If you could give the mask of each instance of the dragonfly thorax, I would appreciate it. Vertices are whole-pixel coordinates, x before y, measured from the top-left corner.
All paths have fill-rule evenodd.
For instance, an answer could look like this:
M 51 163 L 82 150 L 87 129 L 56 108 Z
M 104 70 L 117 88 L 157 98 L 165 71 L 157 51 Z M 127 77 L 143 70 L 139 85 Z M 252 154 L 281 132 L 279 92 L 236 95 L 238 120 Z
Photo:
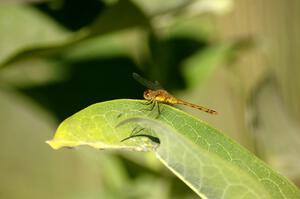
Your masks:
M 163 90 L 164 89 L 154 90 L 149 89 L 144 92 L 144 98 L 147 100 L 153 101 L 157 101 L 167 103 L 176 103 L 172 101 L 176 100 L 175 99 L 174 97 L 170 95 L 167 91 Z

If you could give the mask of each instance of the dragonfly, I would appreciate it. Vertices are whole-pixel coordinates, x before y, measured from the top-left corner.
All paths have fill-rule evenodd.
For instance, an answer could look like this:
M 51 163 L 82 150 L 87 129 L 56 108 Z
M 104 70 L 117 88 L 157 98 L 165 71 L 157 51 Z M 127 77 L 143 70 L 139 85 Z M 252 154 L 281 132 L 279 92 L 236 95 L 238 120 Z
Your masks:
M 138 74 L 137 73 L 133 73 L 133 78 L 137 81 L 143 85 L 148 88 L 148 89 L 144 91 L 143 95 L 146 100 L 149 101 L 145 104 L 151 105 L 149 104 L 154 104 L 153 105 L 150 110 L 151 111 L 153 110 L 156 105 L 158 109 L 158 115 L 159 117 L 160 113 L 159 103 L 163 103 L 172 105 L 176 105 L 179 104 L 188 106 L 210 114 L 216 114 L 218 113 L 214 110 L 201 106 L 191 103 L 185 101 L 177 98 L 164 89 L 163 88 L 158 81 L 154 81 L 154 82 L 148 80 L 142 77 Z M 160 144 L 160 140 L 156 137 L 146 134 L 139 134 L 140 132 L 145 130 L 145 128 L 140 128 L 140 129 L 137 127 L 132 130 L 131 135 L 121 140 L 121 142 L 137 137 L 146 137 L 152 141 L 158 144 Z
M 138 74 L 137 73 L 133 73 L 133 78 L 137 81 L 143 85 L 148 88 L 148 89 L 144 91 L 143 96 L 147 101 L 148 99 L 148 104 L 153 104 L 151 111 L 156 105 L 158 108 L 158 113 L 160 114 L 159 102 L 160 103 L 162 103 L 172 105 L 183 105 L 203 111 L 207 113 L 215 115 L 218 114 L 217 111 L 198 105 L 179 99 L 172 95 L 162 87 L 158 81 L 154 81 L 154 82 L 148 80 L 142 77 Z

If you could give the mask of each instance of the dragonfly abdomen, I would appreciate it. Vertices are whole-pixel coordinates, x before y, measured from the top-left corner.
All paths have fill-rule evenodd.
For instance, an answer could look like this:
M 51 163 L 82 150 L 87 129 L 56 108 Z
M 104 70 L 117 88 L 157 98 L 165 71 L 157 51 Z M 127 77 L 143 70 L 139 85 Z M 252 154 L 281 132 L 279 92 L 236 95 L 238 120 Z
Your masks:
M 207 113 L 214 114 L 218 114 L 217 112 L 211 109 L 209 109 L 205 107 L 194 104 L 187 102 L 186 102 L 182 100 L 178 100 L 178 103 L 176 104 L 180 104 L 185 105 L 190 107 L 195 108 L 199 110 L 203 111 Z

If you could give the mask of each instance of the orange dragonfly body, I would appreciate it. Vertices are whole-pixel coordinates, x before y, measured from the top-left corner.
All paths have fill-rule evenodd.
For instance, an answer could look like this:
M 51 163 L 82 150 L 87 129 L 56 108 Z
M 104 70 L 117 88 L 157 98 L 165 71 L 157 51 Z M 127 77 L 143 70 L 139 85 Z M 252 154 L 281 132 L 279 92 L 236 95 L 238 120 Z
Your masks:
M 217 112 L 211 109 L 205 108 L 205 107 L 190 103 L 183 100 L 179 99 L 175 97 L 165 90 L 161 88 L 161 87 L 157 81 L 153 82 L 151 82 L 143 78 L 137 74 L 135 73 L 133 73 L 133 75 L 134 79 L 135 79 L 145 86 L 152 89 L 146 89 L 148 90 L 144 91 L 144 95 L 143 95 L 145 99 L 151 102 L 157 103 L 159 102 L 174 105 L 178 104 L 183 105 L 185 105 L 203 111 L 207 113 L 213 114 L 217 114 Z

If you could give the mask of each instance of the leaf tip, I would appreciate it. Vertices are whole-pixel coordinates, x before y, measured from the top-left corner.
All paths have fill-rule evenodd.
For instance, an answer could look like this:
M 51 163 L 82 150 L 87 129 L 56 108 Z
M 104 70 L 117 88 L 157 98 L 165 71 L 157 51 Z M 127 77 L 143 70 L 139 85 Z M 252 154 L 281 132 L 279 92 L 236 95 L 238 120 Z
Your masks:
M 56 150 L 58 149 L 61 148 L 61 145 L 56 142 L 56 141 L 52 139 L 53 140 L 48 140 L 44 143 L 46 143 L 52 147 L 50 148 L 54 148 L 52 149 Z

